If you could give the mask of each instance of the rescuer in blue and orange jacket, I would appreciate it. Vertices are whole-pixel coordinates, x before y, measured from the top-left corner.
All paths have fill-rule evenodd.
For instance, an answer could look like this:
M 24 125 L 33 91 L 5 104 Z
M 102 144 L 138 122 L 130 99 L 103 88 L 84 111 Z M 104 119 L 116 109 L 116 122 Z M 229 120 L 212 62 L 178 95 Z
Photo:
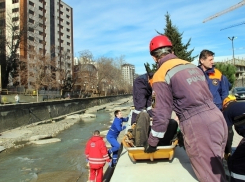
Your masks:
M 152 106 L 151 108 L 152 100 L 152 89 L 148 81 L 148 76 L 149 76 L 146 72 L 146 74 L 141 75 L 136 78 L 133 83 L 133 101 L 135 109 L 133 113 L 132 114 L 131 124 L 135 123 L 137 115 L 143 110 L 146 110 L 150 117 L 152 117 Z M 151 75 L 151 79 L 153 75 L 153 73 L 148 73 Z
M 219 70 L 215 68 L 214 63 L 214 54 L 212 51 L 206 50 L 202 50 L 199 56 L 199 65 L 198 67 L 204 72 L 211 94 L 212 92 L 213 97 L 213 101 L 217 107 L 221 110 L 222 110 L 222 103 L 225 98 L 229 95 L 229 90 L 231 85 L 228 80 Z
M 172 48 L 173 46 L 170 40 L 165 35 L 160 35 L 153 38 L 150 43 L 150 53 L 155 62 L 158 64 L 158 69 L 153 78 L 152 86 L 154 98 L 155 100 L 153 110 L 153 122 L 147 143 L 144 151 L 147 153 L 151 153 L 156 151 L 159 138 L 163 138 L 166 132 L 173 109 L 174 110 L 180 121 L 179 125 L 184 137 L 184 143 L 187 154 L 189 157 L 194 171 L 197 177 L 200 182 L 225 182 L 226 180 L 225 173 L 222 160 L 227 139 L 227 126 L 222 113 L 213 102 L 213 99 L 207 84 L 204 73 L 199 68 L 187 61 L 180 59 L 174 55 Z

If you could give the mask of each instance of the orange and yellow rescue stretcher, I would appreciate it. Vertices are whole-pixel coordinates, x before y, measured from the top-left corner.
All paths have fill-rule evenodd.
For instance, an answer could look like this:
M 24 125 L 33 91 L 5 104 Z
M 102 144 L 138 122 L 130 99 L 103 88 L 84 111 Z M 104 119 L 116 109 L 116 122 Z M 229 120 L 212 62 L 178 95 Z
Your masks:
M 172 160 L 174 156 L 175 150 L 175 148 L 178 144 L 178 140 L 173 141 L 172 144 L 173 145 L 165 146 L 159 146 L 157 147 L 157 151 L 153 153 L 145 153 L 144 151 L 144 147 L 138 147 L 134 146 L 133 142 L 131 139 L 130 132 L 126 132 L 122 140 L 122 143 L 124 147 L 128 152 L 128 154 L 130 158 L 133 162 L 136 162 L 138 160 L 145 160 L 149 159 L 152 161 L 154 161 L 154 159 L 167 159 Z M 132 114 L 132 110 L 131 110 L 129 118 L 131 118 Z M 134 126 L 132 124 L 131 128 L 132 130 Z M 129 122 L 131 122 L 131 119 L 129 119 Z M 130 129 L 129 127 L 128 129 Z

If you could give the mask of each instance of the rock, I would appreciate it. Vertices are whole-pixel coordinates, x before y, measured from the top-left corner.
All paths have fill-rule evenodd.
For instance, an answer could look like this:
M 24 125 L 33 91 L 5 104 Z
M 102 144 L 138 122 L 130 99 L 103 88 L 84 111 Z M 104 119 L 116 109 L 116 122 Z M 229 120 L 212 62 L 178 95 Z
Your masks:
M 30 137 L 29 141 L 35 141 L 43 139 L 49 139 L 53 137 L 50 135 L 38 135 Z
M 1 146 L 0 147 L 0 152 L 4 151 L 5 149 L 5 147 Z
M 53 138 L 51 139 L 41 140 L 35 141 L 31 141 L 30 144 L 35 144 L 39 145 L 51 143 L 58 142 L 62 140 L 58 138 Z
M 75 114 L 73 115 L 69 115 L 65 118 L 68 119 L 80 119 L 80 115 L 79 114 Z
M 108 130 L 104 130 L 106 131 L 101 131 L 100 134 L 102 136 L 106 136 L 108 132 Z
M 94 114 L 83 114 L 79 116 L 84 119 L 85 118 L 96 118 L 96 115 Z

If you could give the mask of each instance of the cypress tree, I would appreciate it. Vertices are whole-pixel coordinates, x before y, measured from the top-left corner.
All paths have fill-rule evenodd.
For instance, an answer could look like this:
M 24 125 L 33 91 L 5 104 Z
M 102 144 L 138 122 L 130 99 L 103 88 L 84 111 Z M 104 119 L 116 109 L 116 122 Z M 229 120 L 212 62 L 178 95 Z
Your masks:
M 166 35 L 171 41 L 173 45 L 173 49 L 174 53 L 178 58 L 183 59 L 187 61 L 192 62 L 197 56 L 197 55 L 193 57 L 191 55 L 194 49 L 193 49 L 189 51 L 188 50 L 189 45 L 190 47 L 191 37 L 186 44 L 183 44 L 182 41 L 182 37 L 183 33 L 179 33 L 179 32 L 178 28 L 174 25 L 173 25 L 169 15 L 167 11 L 167 14 L 165 15 L 166 21 L 166 26 L 164 29 L 164 33 L 160 33 L 157 31 L 160 35 Z

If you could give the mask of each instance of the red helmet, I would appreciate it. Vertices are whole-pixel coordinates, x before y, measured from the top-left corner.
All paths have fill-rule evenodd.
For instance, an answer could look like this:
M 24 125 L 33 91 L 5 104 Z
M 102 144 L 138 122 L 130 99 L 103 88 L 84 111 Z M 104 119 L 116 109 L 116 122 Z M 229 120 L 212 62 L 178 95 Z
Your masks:
M 150 52 L 152 52 L 152 51 L 161 47 L 172 47 L 172 44 L 168 37 L 164 35 L 158 35 L 160 36 L 156 36 L 151 40 L 150 45 Z

